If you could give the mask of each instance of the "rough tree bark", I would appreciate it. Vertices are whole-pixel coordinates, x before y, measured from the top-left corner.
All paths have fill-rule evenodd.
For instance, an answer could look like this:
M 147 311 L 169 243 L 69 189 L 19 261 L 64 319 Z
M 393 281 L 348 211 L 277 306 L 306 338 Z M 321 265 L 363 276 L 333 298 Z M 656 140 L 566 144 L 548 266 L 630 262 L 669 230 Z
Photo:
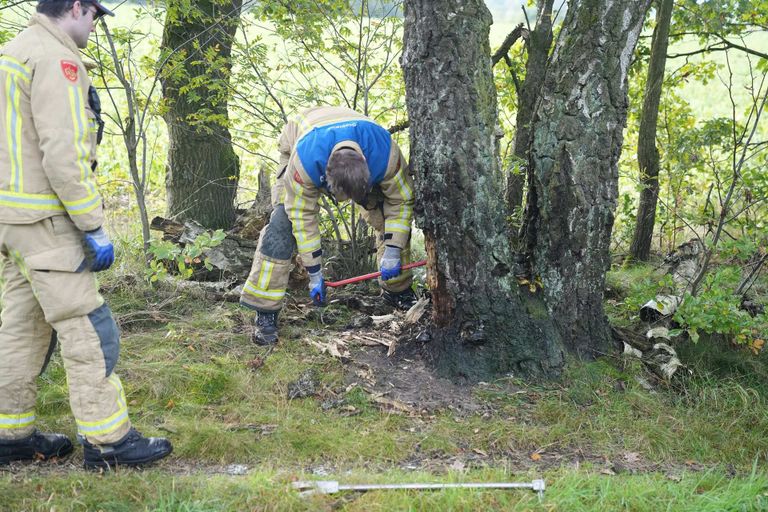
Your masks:
M 164 117 L 169 129 L 169 148 L 166 181 L 168 216 L 181 221 L 193 220 L 208 228 L 229 228 L 235 220 L 235 207 L 234 202 L 239 176 L 239 160 L 232 148 L 231 136 L 227 128 L 228 118 L 227 90 L 231 65 L 231 46 L 239 23 L 242 0 L 194 0 L 191 4 L 172 0 L 168 5 L 161 50 L 177 54 L 179 58 L 173 59 L 162 76 L 163 93 L 168 105 Z
M 446 374 L 477 380 L 504 373 L 531 376 L 550 376 L 558 373 L 564 360 L 558 336 L 539 293 L 531 295 L 527 287 L 520 287 L 512 272 L 512 258 L 506 220 L 507 210 L 495 155 L 496 97 L 491 67 L 488 36 L 491 16 L 482 0 L 406 0 L 403 59 L 407 106 L 410 120 L 411 164 L 416 177 L 417 195 L 416 217 L 418 226 L 424 230 L 429 263 L 428 274 L 433 300 L 433 339 L 428 348 L 436 366 Z
M 519 92 L 518 107 L 516 118 L 516 129 L 513 150 L 513 154 L 524 162 L 528 162 L 531 137 L 531 131 L 533 116 L 537 99 L 545 77 L 549 53 L 553 41 L 552 20 L 552 9 L 554 0 L 538 0 L 536 28 L 531 32 L 527 46 L 528 58 L 526 62 L 526 75 Z M 518 208 L 522 206 L 525 181 L 525 173 L 509 176 L 509 183 L 507 189 L 507 201 L 510 209 Z
M 671 18 L 674 0 L 660 0 L 656 16 L 656 25 L 653 35 L 650 59 L 638 137 L 638 162 L 641 190 L 634 234 L 630 249 L 630 257 L 635 260 L 642 261 L 648 260 L 652 241 L 659 190 L 659 153 L 656 143 L 658 113 L 664 76 Z
M 618 164 L 627 112 L 627 76 L 630 63 L 650 0 L 584 0 L 571 2 L 549 66 L 534 120 L 525 232 L 528 251 L 535 274 L 541 277 L 549 310 L 567 347 L 575 353 L 588 356 L 607 349 L 611 336 L 603 305 L 605 275 L 610 265 L 609 246 L 618 193 Z

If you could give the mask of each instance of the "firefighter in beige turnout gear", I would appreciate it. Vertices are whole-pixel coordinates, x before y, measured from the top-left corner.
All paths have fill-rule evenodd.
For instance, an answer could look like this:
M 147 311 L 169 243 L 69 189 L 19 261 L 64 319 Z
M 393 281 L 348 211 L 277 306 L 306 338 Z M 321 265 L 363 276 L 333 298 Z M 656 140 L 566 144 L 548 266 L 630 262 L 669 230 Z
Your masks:
M 150 462 L 171 452 L 168 440 L 145 438 L 132 429 L 121 380 L 114 371 L 119 351 L 119 331 L 108 307 L 100 295 L 93 271 L 107 269 L 114 259 L 113 247 L 102 227 L 104 220 L 101 199 L 94 178 L 96 147 L 102 126 L 99 103 L 77 48 L 85 48 L 96 17 L 112 12 L 93 0 L 41 0 L 27 28 L 0 50 L 0 234 L 3 286 L 0 334 L 0 463 L 33 458 L 45 459 L 67 455 L 74 447 L 65 435 L 39 433 L 35 428 L 36 378 L 44 371 L 58 339 L 66 371 L 71 407 L 85 452 L 85 467 L 104 468 L 117 464 L 132 465 Z
M 378 260 L 382 274 L 381 285 L 385 299 L 403 309 L 414 303 L 411 271 L 400 272 L 401 266 L 410 261 L 410 237 L 414 198 L 414 189 L 407 162 L 389 132 L 365 116 L 345 107 L 315 107 L 303 111 L 286 124 L 278 140 L 280 156 L 278 177 L 272 189 L 273 211 L 268 224 L 261 232 L 250 275 L 244 285 L 240 300 L 241 304 L 257 311 L 254 341 L 263 345 L 276 343 L 277 339 L 277 317 L 286 292 L 293 253 L 296 249 L 310 276 L 310 294 L 316 304 L 324 303 L 325 289 L 322 273 L 322 249 L 318 222 L 319 202 L 322 193 L 330 194 L 338 201 L 350 199 L 361 205 L 364 218 L 378 233 Z

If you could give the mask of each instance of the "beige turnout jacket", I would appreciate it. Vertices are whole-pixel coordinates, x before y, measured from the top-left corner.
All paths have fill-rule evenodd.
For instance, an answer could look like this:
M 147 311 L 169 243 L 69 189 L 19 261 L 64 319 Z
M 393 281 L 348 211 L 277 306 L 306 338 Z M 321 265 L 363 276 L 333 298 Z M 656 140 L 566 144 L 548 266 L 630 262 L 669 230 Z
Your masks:
M 345 107 L 315 107 L 303 111 L 290 120 L 284 128 L 279 140 L 280 160 L 280 169 L 285 169 L 275 187 L 279 196 L 273 202 L 285 204 L 286 212 L 292 223 L 292 229 L 304 267 L 312 267 L 321 264 L 320 233 L 318 222 L 319 200 L 322 190 L 316 186 L 303 166 L 296 149 L 300 140 L 314 129 L 337 123 L 361 121 L 372 121 L 365 116 Z M 371 201 L 381 198 L 381 204 L 363 205 L 368 209 L 381 207 L 384 219 L 384 239 L 386 244 L 402 248 L 407 247 L 410 235 L 414 201 L 414 188 L 407 163 L 398 145 L 392 139 L 385 171 L 380 181 L 374 184 Z M 345 140 L 338 143 L 335 147 L 350 147 L 363 154 L 358 143 L 353 140 Z M 374 166 L 374 162 L 369 162 L 370 167 Z
M 44 16 L 36 14 L 22 33 L 0 50 L 0 80 L 4 86 L 0 97 L 0 222 L 10 224 L 30 224 L 49 217 L 68 214 L 79 229 L 85 231 L 96 229 L 103 224 L 102 200 L 96 188 L 92 170 L 95 164 L 96 128 L 95 116 L 88 104 L 88 90 L 91 83 L 74 41 Z

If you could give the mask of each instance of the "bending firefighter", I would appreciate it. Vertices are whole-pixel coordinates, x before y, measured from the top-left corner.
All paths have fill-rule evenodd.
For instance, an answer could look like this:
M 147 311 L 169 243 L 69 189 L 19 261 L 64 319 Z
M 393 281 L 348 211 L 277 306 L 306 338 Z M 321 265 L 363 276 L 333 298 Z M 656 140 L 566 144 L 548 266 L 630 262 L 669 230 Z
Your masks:
M 169 455 L 172 444 L 162 438 L 146 438 L 131 428 L 123 386 L 114 370 L 119 354 L 119 330 L 108 307 L 99 293 L 94 272 L 108 268 L 114 261 L 114 249 L 103 227 L 102 199 L 96 188 L 93 173 L 96 166 L 95 153 L 103 128 L 98 97 L 88 78 L 78 48 L 85 48 L 97 18 L 112 12 L 93 0 L 41 0 L 29 26 L 0 50 L 0 253 L 3 287 L 0 335 L 0 465 L 15 460 L 44 460 L 66 456 L 74 447 L 65 435 L 39 433 L 35 428 L 36 379 L 45 369 L 58 339 L 66 372 L 72 409 L 87 468 L 107 469 L 117 465 L 141 465 Z
M 304 111 L 286 124 L 279 139 L 280 171 L 272 191 L 273 211 L 268 225 L 262 230 L 251 271 L 241 294 L 241 304 L 257 311 L 254 341 L 262 345 L 275 344 L 278 338 L 277 318 L 286 292 L 293 253 L 296 249 L 310 277 L 310 295 L 317 306 L 325 303 L 320 230 L 318 225 L 319 199 L 322 193 L 330 194 L 337 201 L 352 200 L 361 205 L 364 218 L 378 233 L 378 255 L 384 299 L 398 307 L 406 310 L 416 300 L 411 289 L 412 277 L 411 271 L 401 272 L 402 265 L 408 263 L 412 213 L 414 201 L 413 183 L 404 157 L 388 131 L 363 115 L 344 107 L 316 107 Z

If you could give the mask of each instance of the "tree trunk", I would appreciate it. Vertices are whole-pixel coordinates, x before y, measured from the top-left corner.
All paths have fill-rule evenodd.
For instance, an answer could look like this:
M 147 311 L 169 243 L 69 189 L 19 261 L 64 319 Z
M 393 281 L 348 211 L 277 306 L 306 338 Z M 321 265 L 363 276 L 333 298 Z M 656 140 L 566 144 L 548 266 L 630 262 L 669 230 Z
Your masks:
M 180 221 L 193 220 L 208 228 L 229 228 L 236 218 L 234 201 L 239 177 L 239 160 L 232 148 L 228 114 L 229 77 L 231 68 L 231 45 L 239 22 L 242 0 L 196 0 L 190 4 L 172 0 L 168 5 L 161 49 L 171 55 L 162 75 L 163 91 L 167 109 L 164 115 L 169 131 L 169 146 L 166 182 L 168 215 Z
M 621 149 L 627 108 L 627 77 L 632 56 L 650 0 L 586 0 L 579 2 L 571 2 L 555 49 L 551 58 L 534 121 L 525 230 L 527 246 L 535 274 L 541 277 L 549 311 L 553 316 L 563 341 L 571 351 L 588 357 L 607 349 L 610 339 L 610 330 L 603 308 L 604 281 L 610 262 L 609 247 L 618 193 L 618 161 Z
M 529 376 L 550 376 L 558 373 L 563 363 L 563 355 L 558 338 L 540 295 L 530 294 L 527 287 L 520 287 L 511 272 L 512 260 L 506 220 L 507 210 L 494 150 L 496 119 L 496 97 L 489 57 L 488 37 L 491 15 L 482 0 L 405 0 L 404 50 L 402 60 L 410 125 L 411 163 L 416 179 L 417 195 L 416 218 L 425 235 L 435 328 L 429 350 L 436 366 L 446 374 L 476 380 L 507 373 Z
M 638 155 L 639 175 L 642 188 L 639 202 L 635 229 L 630 251 L 631 258 L 640 261 L 648 261 L 653 234 L 659 189 L 659 155 L 656 140 L 658 113 L 664 77 L 670 25 L 674 0 L 660 0 L 652 42 L 651 52 L 638 138 Z
M 528 45 L 528 54 L 525 79 L 521 87 L 517 106 L 516 127 L 513 150 L 514 155 L 524 162 L 528 162 L 531 136 L 531 129 L 536 102 L 545 77 L 549 52 L 553 40 L 552 23 L 552 7 L 555 0 L 539 0 L 536 27 L 531 33 Z M 507 200 L 510 210 L 521 207 L 522 203 L 525 181 L 525 173 L 510 175 L 507 191 Z

